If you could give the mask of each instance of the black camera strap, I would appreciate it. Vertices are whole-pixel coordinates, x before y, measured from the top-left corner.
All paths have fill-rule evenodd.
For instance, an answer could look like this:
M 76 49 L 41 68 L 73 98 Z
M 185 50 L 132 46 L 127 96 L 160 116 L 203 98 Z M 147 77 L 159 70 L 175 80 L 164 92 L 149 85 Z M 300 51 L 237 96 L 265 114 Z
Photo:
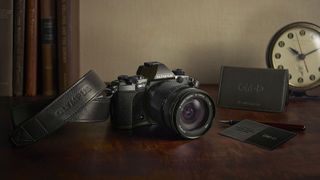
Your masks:
M 91 70 L 67 90 L 46 106 L 39 112 L 30 118 L 21 117 L 28 114 L 26 108 L 17 108 L 12 111 L 12 115 L 15 128 L 11 136 L 12 142 L 17 146 L 24 146 L 35 142 L 55 131 L 68 122 L 89 122 L 106 120 L 109 115 L 109 105 L 112 94 L 106 92 L 106 84 L 99 78 L 95 72 Z

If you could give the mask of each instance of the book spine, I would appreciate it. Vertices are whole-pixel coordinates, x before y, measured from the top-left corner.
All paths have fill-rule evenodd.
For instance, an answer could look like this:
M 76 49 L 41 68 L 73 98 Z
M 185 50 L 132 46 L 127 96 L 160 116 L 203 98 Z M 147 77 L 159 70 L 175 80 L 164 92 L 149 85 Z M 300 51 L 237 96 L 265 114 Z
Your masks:
M 1 61 L 0 72 L 0 96 L 12 96 L 12 68 L 13 40 L 13 1 L 11 0 L 1 0 L 0 3 L 0 41 L 1 39 L 0 48 L 0 57 Z
M 58 52 L 58 67 L 59 93 L 61 93 L 67 89 L 68 85 L 68 76 L 67 65 L 68 61 L 67 44 L 68 44 L 67 37 L 68 22 L 67 19 L 68 10 L 67 6 L 68 6 L 67 0 L 57 0 L 57 27 L 57 36 L 58 44 L 57 48 Z
M 37 49 L 38 39 L 38 0 L 28 0 L 26 4 L 26 46 L 25 50 L 26 55 L 25 68 L 25 95 L 28 96 L 35 96 L 37 93 L 37 59 L 38 53 Z
M 14 27 L 13 33 L 14 31 L 13 38 L 13 90 L 13 95 L 16 96 L 22 96 L 23 94 L 23 74 L 24 58 L 25 28 L 25 0 L 15 0 L 14 3 Z
M 68 64 L 68 71 L 70 71 L 68 78 L 68 84 L 69 86 L 76 82 L 79 78 L 80 68 L 79 47 L 79 0 L 71 0 L 70 3 L 70 12 L 69 21 L 70 25 L 68 29 L 69 33 L 69 42 L 70 46 L 69 48 L 70 60 Z
M 58 39 L 58 52 L 59 86 L 59 91 L 60 93 L 66 90 L 68 86 L 76 82 L 79 77 L 79 36 L 79 0 L 57 0 L 57 5 Z
M 43 94 L 47 96 L 51 96 L 56 95 L 57 91 L 56 72 L 56 30 L 55 7 L 55 0 L 40 0 L 40 16 L 41 24 L 40 22 L 41 42 L 41 54 L 42 76 Z

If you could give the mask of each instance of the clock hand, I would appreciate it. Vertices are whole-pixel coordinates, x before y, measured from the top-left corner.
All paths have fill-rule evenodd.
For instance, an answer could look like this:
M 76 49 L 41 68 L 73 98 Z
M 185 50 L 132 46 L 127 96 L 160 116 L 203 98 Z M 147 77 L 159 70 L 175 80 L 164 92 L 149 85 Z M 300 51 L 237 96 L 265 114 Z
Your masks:
M 315 49 L 305 54 L 305 56 L 309 55 L 315 52 L 320 49 L 320 48 L 316 48 L 318 49 Z
M 295 33 L 298 44 L 299 45 L 300 53 L 298 57 L 300 60 L 303 60 L 307 73 L 309 72 L 308 68 L 305 61 L 305 55 L 303 54 L 299 39 L 297 35 L 297 33 Z
M 303 71 L 304 73 L 303 68 L 302 66 L 298 66 L 297 70 L 298 68 L 298 70 L 301 74 L 302 77 L 303 75 Z
M 318 49 L 315 49 L 303 55 L 303 59 L 305 67 L 307 71 L 308 72 L 309 72 L 306 64 L 305 58 L 306 56 L 311 54 L 315 52 L 320 49 L 320 48 L 316 48 Z M 300 56 L 300 55 L 299 54 L 299 56 Z
M 298 51 L 291 47 L 288 48 L 292 51 L 290 52 L 292 52 L 296 55 L 298 56 L 298 60 L 305 60 L 306 55 L 304 54 L 300 54 Z
M 297 33 L 295 33 L 296 37 L 299 47 L 300 53 L 303 54 L 302 50 L 299 39 L 297 35 Z
M 289 47 L 289 48 L 294 54 L 299 55 L 299 52 L 295 49 L 291 47 Z
M 307 61 L 303 60 L 307 73 L 309 72 L 308 68 L 307 67 L 306 62 Z

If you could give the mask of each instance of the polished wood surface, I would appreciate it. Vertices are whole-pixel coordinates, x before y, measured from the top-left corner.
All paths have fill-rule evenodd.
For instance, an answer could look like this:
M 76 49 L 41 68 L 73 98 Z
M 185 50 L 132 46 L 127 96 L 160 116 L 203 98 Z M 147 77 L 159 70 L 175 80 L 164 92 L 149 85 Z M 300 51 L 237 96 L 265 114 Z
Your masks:
M 59 178 L 72 179 L 85 179 L 89 178 L 110 179 L 122 179 L 126 178 L 139 179 L 250 179 L 320 179 L 320 100 L 291 100 L 285 113 L 271 113 L 236 110 L 218 108 L 213 126 L 208 133 L 196 140 L 180 140 L 164 129 L 158 128 L 141 128 L 131 132 L 120 132 L 112 129 L 109 121 L 98 123 L 71 123 L 44 139 L 32 145 L 22 148 L 13 148 L 8 140 L 8 136 L 12 129 L 11 122 L 10 108 L 13 104 L 17 104 L 28 101 L 36 101 L 40 98 L 0 98 L 0 179 L 55 179 Z M 217 134 L 226 127 L 219 124 L 217 120 L 226 119 L 246 119 L 285 123 L 306 124 L 306 130 L 273 151 L 269 151 L 222 136 Z M 216 100 L 218 91 L 216 86 L 203 86 Z

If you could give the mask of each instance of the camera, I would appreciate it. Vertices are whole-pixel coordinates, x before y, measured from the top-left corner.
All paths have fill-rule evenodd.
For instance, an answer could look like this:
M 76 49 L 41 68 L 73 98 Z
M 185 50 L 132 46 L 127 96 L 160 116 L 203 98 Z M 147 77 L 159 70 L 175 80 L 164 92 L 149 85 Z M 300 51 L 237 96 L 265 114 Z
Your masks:
M 110 109 L 112 126 L 118 129 L 131 129 L 142 126 L 158 124 L 167 127 L 176 133 L 181 137 L 188 139 L 195 139 L 206 133 L 210 128 L 215 115 L 215 106 L 213 100 L 205 91 L 198 89 L 199 83 L 196 79 L 186 75 L 182 69 L 177 69 L 172 71 L 163 64 L 158 62 L 146 62 L 139 67 L 135 76 L 121 75 L 108 86 L 113 92 Z

